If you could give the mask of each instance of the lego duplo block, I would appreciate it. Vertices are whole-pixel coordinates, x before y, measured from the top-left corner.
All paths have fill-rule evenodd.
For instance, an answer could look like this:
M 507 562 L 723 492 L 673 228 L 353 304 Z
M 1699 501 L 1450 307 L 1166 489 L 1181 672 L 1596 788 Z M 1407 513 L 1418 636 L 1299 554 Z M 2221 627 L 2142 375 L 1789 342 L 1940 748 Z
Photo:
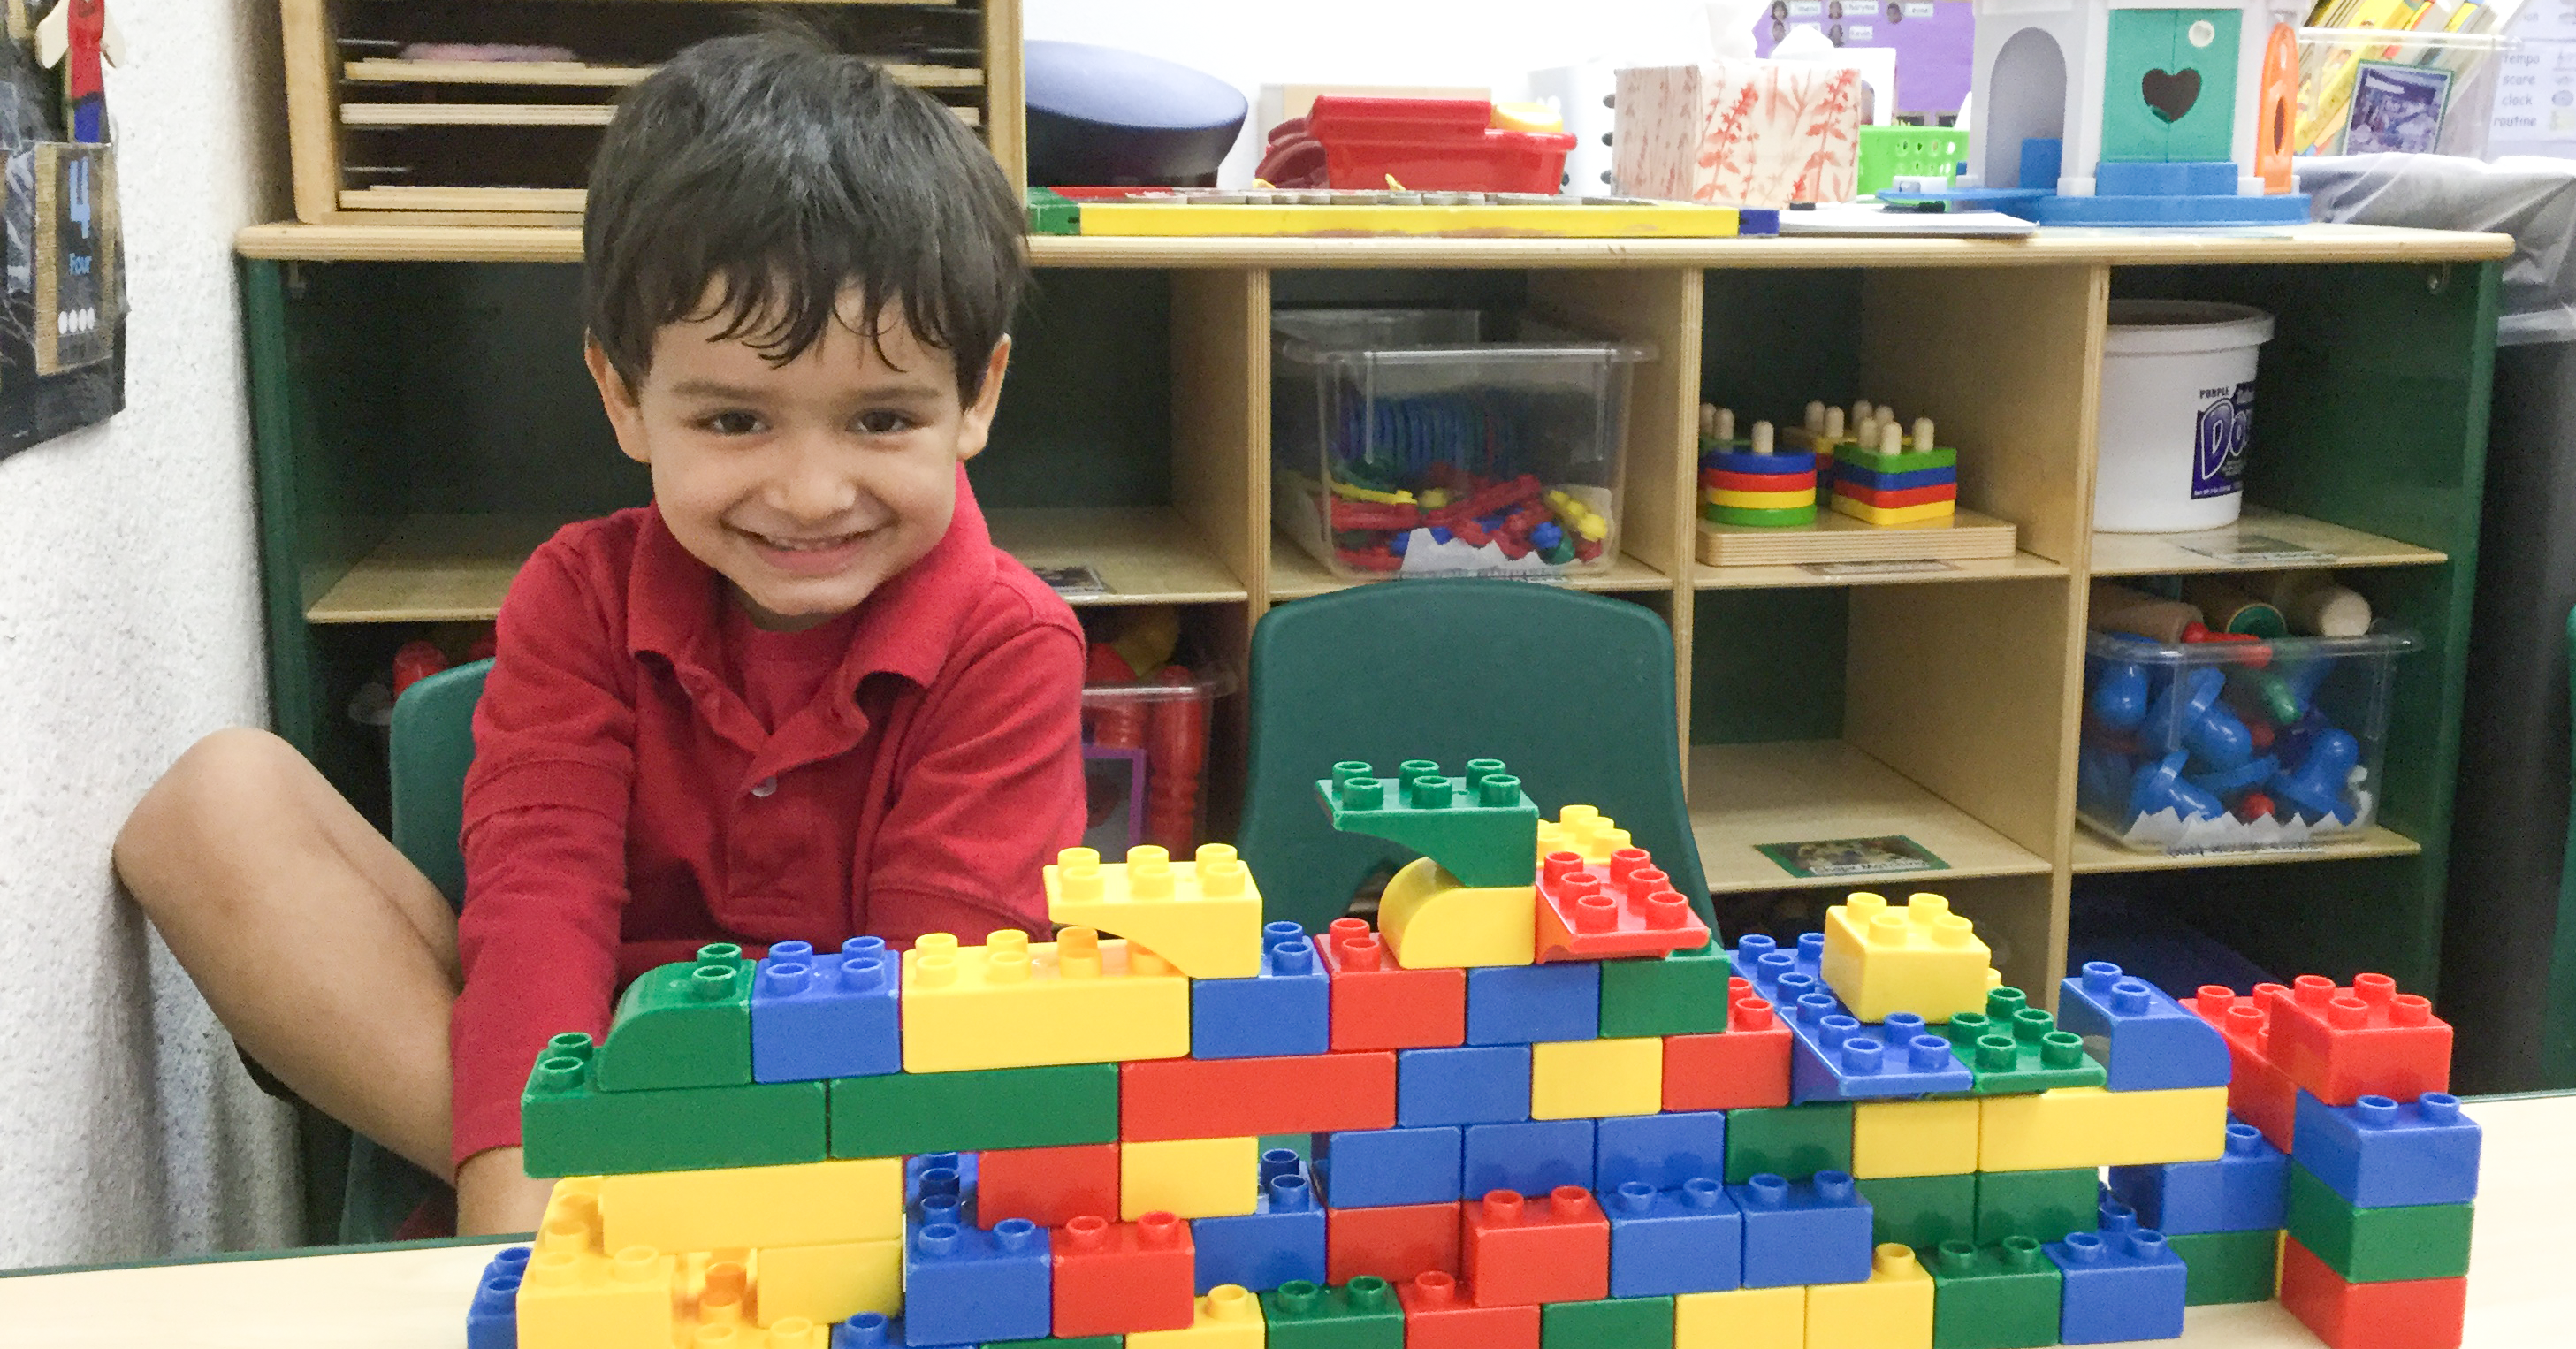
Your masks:
M 2087 1053 L 2082 1037 L 2059 1027 L 2053 1015 L 2043 1009 L 2029 1007 L 2023 990 L 1999 986 L 1988 991 L 1984 1011 L 1954 1015 L 1943 1030 L 1975 1075 L 1976 1094 L 2026 1093 L 2059 1087 L 2102 1086 L 2108 1081 L 2105 1068 Z
M 2079 975 L 2062 980 L 2058 1019 L 2061 1029 L 2104 1042 L 2108 1089 L 2126 1091 L 2226 1086 L 2230 1079 L 2230 1061 L 2225 1041 L 2216 1028 L 2143 979 L 2126 976 L 2116 963 L 2087 961 Z
M 1393 1206 L 1452 1202 L 1461 1199 L 1462 1131 L 1457 1125 L 1329 1133 L 1315 1135 L 1315 1166 L 1327 1203 L 1336 1208 Z
M 1592 1187 L 1597 1124 L 1592 1118 L 1467 1126 L 1464 1131 L 1462 1194 L 1476 1197 L 1495 1189 L 1510 1189 L 1526 1195 L 1544 1195 L 1562 1186 Z
M 2480 1127 L 2462 1113 L 2458 1099 L 2446 1093 L 2429 1093 L 2405 1105 L 2383 1096 L 2365 1095 L 2349 1106 L 2330 1106 L 2302 1091 L 2296 1105 L 2295 1155 L 2300 1165 L 2349 1204 L 2366 1208 L 2467 1202 L 2475 1197 L 2482 1137 Z
M 1382 893 L 1377 917 L 1381 933 L 1398 966 L 1415 969 L 1526 966 L 1535 961 L 1535 887 L 1528 883 L 1498 886 L 1467 886 L 1427 856 L 1408 863 L 1390 879 Z
M 1038 1068 L 931 1074 L 910 1073 L 836 1080 L 831 1085 L 831 1140 L 834 1157 L 900 1156 L 924 1152 L 1051 1147 L 1115 1142 L 1119 1136 L 1120 1082 L 1117 1064 L 1082 1064 Z
M 2330 1105 L 2350 1105 L 2366 1094 L 2405 1101 L 2448 1089 L 2453 1027 L 2433 1015 L 2427 998 L 2398 992 L 2388 975 L 2356 974 L 2351 988 L 2340 988 L 2321 976 L 2299 976 L 2285 995 L 2271 998 L 2267 1056 L 2298 1086 Z
M 2455 1278 L 2353 1283 L 2343 1279 L 2292 1236 L 2284 1241 L 2281 1253 L 2279 1301 L 2331 1349 L 2455 1349 L 2463 1341 L 2467 1279 Z
M 1598 1033 L 1609 1039 L 1719 1033 L 1727 1029 L 1732 964 L 1726 949 L 1712 940 L 1697 947 L 1673 950 L 1662 957 L 1601 962 Z
M 1680 1295 L 1675 1298 L 1675 1349 L 1803 1349 L 1805 1332 L 1806 1288 L 1795 1286 Z
M 1603 967 L 1595 962 L 1470 969 L 1467 973 L 1466 1044 L 1481 1046 L 1593 1040 L 1599 1035 Z
M 698 1088 L 752 1083 L 750 1005 L 752 965 L 732 943 L 702 946 L 695 961 L 670 963 L 644 972 L 620 996 L 610 1031 L 595 1056 L 594 1073 L 599 1090 L 612 1092 Z
M 1327 1273 L 1329 1282 L 1338 1286 L 1367 1275 L 1400 1282 L 1431 1271 L 1455 1276 L 1460 1269 L 1461 1204 L 1447 1203 L 1369 1208 L 1332 1208 L 1327 1211 Z
M 1972 1099 L 1860 1102 L 1853 1107 L 1853 1133 L 1850 1170 L 1859 1179 L 1967 1174 L 1976 1170 L 1980 1114 L 1978 1103 Z
M 2232 1120 L 2227 1125 L 2224 1155 L 2212 1161 L 2112 1168 L 2107 1179 L 2111 1192 L 2137 1212 L 2141 1224 L 2164 1233 L 2170 1239 L 2186 1234 L 2281 1228 L 2285 1211 L 2290 1160 L 2250 1125 Z
M 1668 1296 L 1614 1297 L 1604 1300 L 1555 1303 L 1542 1308 L 1540 1343 L 1548 1349 L 1669 1349 L 1673 1342 L 1673 1299 Z
M 1233 1284 L 1215 1286 L 1196 1300 L 1192 1324 L 1187 1329 L 1133 1333 L 1126 1338 L 1127 1349 L 1262 1349 L 1266 1342 L 1265 1323 L 1259 1299 L 1249 1289 Z
M 1791 1181 L 1769 1173 L 1756 1175 L 1744 1184 L 1727 1186 L 1727 1194 L 1744 1215 L 1744 1286 L 1753 1287 L 1856 1282 L 1869 1278 L 1873 1245 L 1871 1209 L 1848 1173 L 1827 1169 L 1806 1180 Z
M 2062 1274 L 2043 1254 L 2041 1241 L 2016 1235 L 1997 1243 L 1978 1245 L 1963 1241 L 1942 1242 L 1930 1253 L 1928 1268 L 1936 1293 L 1932 1349 L 2037 1349 L 2058 1343 L 2062 1300 Z
M 2271 1059 L 2269 1041 L 2270 1007 L 2276 995 L 2286 996 L 2287 989 L 2275 984 L 2260 984 L 2251 996 L 2241 996 L 2225 986 L 2204 985 L 2184 1004 L 2218 1029 L 2229 1046 L 2231 1073 L 2229 1103 L 2232 1114 L 2255 1126 L 2275 1147 L 2287 1151 L 2293 1143 L 2296 1087 Z
M 1824 944 L 1823 933 L 1802 933 L 1792 945 L 1784 947 L 1767 935 L 1751 932 L 1739 938 L 1731 961 L 1735 977 L 1748 981 L 1753 994 L 1784 1006 L 1806 992 L 1831 992 L 1823 984 L 1820 971 Z M 1783 979 L 1794 981 L 1783 985 Z
M 2466 1203 L 2374 1208 L 2355 1208 L 2294 1160 L 2291 1172 L 2285 1229 L 2347 1282 L 2364 1283 L 2461 1277 L 2467 1273 L 2475 1205 Z
M 903 1200 L 908 1209 L 928 1195 L 947 1194 L 970 1202 L 976 1187 L 980 1166 L 978 1153 L 946 1151 L 912 1154 L 901 1159 L 904 1189 Z
M 2089 1166 L 2063 1169 L 1981 1172 L 1975 1178 L 1977 1189 L 1973 1242 L 1984 1247 L 2019 1235 L 2043 1242 L 2059 1240 L 2071 1232 L 2096 1231 L 2098 1220 L 2099 1184 L 2097 1171 Z
M 1270 1349 L 1401 1349 L 1405 1342 L 1404 1312 L 1388 1280 L 1364 1275 L 1341 1286 L 1325 1288 L 1298 1280 L 1261 1295 L 1267 1325 Z
M 900 1238 L 903 1230 L 904 1168 L 900 1159 L 886 1158 L 777 1166 L 604 1175 L 599 1202 L 607 1250 L 640 1245 L 675 1252 L 770 1246 L 789 1246 Z
M 593 1081 L 591 1044 L 587 1036 L 569 1033 L 554 1037 L 532 1068 L 522 1099 L 523 1167 L 532 1177 L 783 1165 L 824 1160 L 826 1085 L 820 1081 L 651 1090 L 603 1091 Z
M 2180 1337 L 2183 1328 L 2187 1270 L 2156 1232 L 2141 1229 L 2109 1234 L 2077 1232 L 2043 1246 L 2043 1252 L 2063 1275 L 2060 1343 L 2083 1344 Z
M 1318 1055 L 1330 1049 L 1330 981 L 1302 927 L 1284 919 L 1263 928 L 1260 971 L 1251 978 L 1197 979 L 1192 982 L 1191 1056 L 1201 1059 Z
M 1728 1184 L 1743 1184 L 1759 1173 L 1771 1173 L 1799 1181 L 1822 1171 L 1849 1171 L 1853 1157 L 1854 1107 L 1847 1103 L 1824 1103 L 1771 1109 L 1739 1109 L 1729 1113 L 1726 1174 Z
M 1396 1055 L 1384 1051 L 1285 1057 L 1137 1062 L 1117 1065 L 1119 1136 L 1130 1142 L 1190 1138 L 1248 1136 L 1386 1128 L 1396 1125 Z
M 2278 1277 L 2279 1230 L 2216 1231 L 2212 1232 L 2167 1235 L 2168 1246 L 2184 1261 L 2188 1271 L 2186 1304 L 2192 1306 L 2266 1302 L 2274 1298 Z
M 1632 839 L 1627 831 L 1618 827 L 1615 821 L 1590 805 L 1570 804 L 1563 808 L 1555 821 L 1542 820 L 1538 825 L 1534 863 L 1553 853 L 1572 852 L 1593 866 L 1606 866 L 1617 852 L 1630 848 Z
M 1330 977 L 1331 1049 L 1337 1052 L 1456 1046 L 1465 1042 L 1465 970 L 1445 968 L 1406 969 L 1397 966 L 1380 937 L 1359 919 L 1337 919 L 1314 943 Z
M 1866 1282 L 1816 1285 L 1807 1289 L 1807 1349 L 1929 1349 L 1933 1338 L 1936 1286 L 1911 1249 L 1903 1244 L 1883 1243 L 1873 1252 L 1870 1274 Z
M 2111 1093 L 2104 1088 L 2059 1088 L 2028 1096 L 1982 1096 L 1979 1169 L 2003 1171 L 2211 1160 L 2224 1153 L 2227 1094 L 2223 1087 Z
M 1015 929 L 996 930 L 983 946 L 960 946 L 949 933 L 926 934 L 904 955 L 902 1028 L 905 1072 L 915 1074 L 1184 1057 L 1189 1051 L 1190 982 L 1155 955 L 1080 927 L 1066 929 L 1055 942 L 1033 943 Z
M 1021 1219 L 1009 1219 L 988 1231 L 943 1223 L 920 1224 L 909 1234 L 904 1266 L 906 1336 L 931 1345 L 974 1344 L 989 1339 L 1030 1338 L 1051 1333 L 1051 1267 L 1048 1230 Z
M 1934 1033 L 1915 1015 L 1901 1012 L 1883 1024 L 1871 1025 L 1848 1015 L 1830 994 L 1810 991 L 1782 1009 L 1796 1039 L 1791 1062 L 1791 1102 L 1966 1093 L 1974 1086 L 1974 1076 L 1945 1037 Z
M 1594 1300 L 1609 1296 L 1610 1230 L 1608 1220 L 1588 1190 L 1570 1184 L 1533 1199 L 1501 1188 L 1465 1205 L 1461 1236 L 1461 1274 L 1476 1305 L 1487 1306 Z
M 1542 1313 L 1537 1306 L 1476 1307 L 1451 1274 L 1431 1270 L 1395 1285 L 1405 1316 L 1405 1349 L 1539 1349 Z
M 1830 499 L 1830 505 L 1835 512 L 1878 525 L 1899 525 L 1925 523 L 1949 518 L 1955 513 L 1955 501 L 1932 502 L 1910 506 L 1890 508 L 1872 506 L 1837 491 Z
M 1185 1329 L 1195 1317 L 1194 1248 L 1189 1223 L 1168 1214 L 1149 1214 L 1135 1223 L 1112 1223 L 1094 1214 L 1076 1218 L 1053 1233 L 1052 1252 L 1054 1270 L 1052 1334 L 1065 1337 Z
M 1603 1193 L 1610 1226 L 1610 1297 L 1625 1298 L 1727 1290 L 1740 1286 L 1742 1271 L 1742 1216 L 1716 1180 L 1699 1178 L 1671 1191 L 1633 1180 Z
M 1569 850 L 1549 853 L 1539 863 L 1536 944 L 1539 962 L 1586 961 L 1622 957 L 1648 957 L 1706 945 L 1713 939 L 1706 925 L 1643 849 L 1623 848 L 1614 851 L 1606 864 L 1593 865 L 1580 853 Z
M 1052 1229 L 1084 1214 L 1107 1215 L 1118 1210 L 1120 1194 L 1120 1145 L 1111 1143 L 1051 1147 L 989 1150 L 979 1155 L 976 1220 L 985 1227 L 1009 1218 L 1021 1218 Z
M 1327 1217 L 1306 1176 L 1290 1153 L 1288 1168 L 1265 1179 L 1264 1190 L 1251 1214 L 1200 1219 L 1193 1224 L 1196 1284 L 1203 1295 L 1220 1284 L 1235 1284 L 1260 1293 L 1295 1280 L 1321 1282 L 1327 1277 Z
M 1087 927 L 1120 936 L 1162 958 L 1181 974 L 1196 979 L 1251 978 L 1261 969 L 1262 900 L 1251 876 L 1231 845 L 1199 844 L 1192 861 L 1174 862 L 1162 846 L 1142 845 L 1128 849 L 1125 863 L 1103 863 L 1095 849 L 1067 848 L 1042 872 L 1051 923 L 1058 927 Z
M 1945 896 L 1915 893 L 1904 906 L 1892 906 L 1880 895 L 1858 891 L 1826 910 L 1820 974 L 1831 992 L 1861 1021 L 1876 1023 L 1907 1012 L 1930 1024 L 1944 1024 L 1952 1014 L 1982 1010 L 1990 985 L 1991 952 L 1969 920 L 1952 912 Z
M 1118 1335 L 1100 1335 L 1076 1337 L 1052 1337 L 1040 1340 L 1020 1340 L 988 1342 L 981 1349 L 1122 1349 L 1126 1338 Z M 844 1349 L 836 1341 L 829 1349 Z
M 517 1343 L 521 1349 L 657 1349 L 672 1343 L 675 1325 L 671 1287 L 673 1258 L 640 1247 L 611 1256 L 581 1250 L 539 1250 L 531 1257 L 520 1284 L 516 1309 Z
M 1531 1112 L 1533 1119 L 1545 1120 L 1657 1113 L 1662 1107 L 1662 1042 L 1650 1038 L 1539 1043 L 1532 1047 Z
M 1396 779 L 1376 778 L 1372 766 L 1359 762 L 1336 763 L 1330 779 L 1316 783 L 1335 830 L 1388 839 L 1433 859 L 1465 885 L 1479 887 L 1528 884 L 1538 825 L 1538 810 L 1498 759 L 1469 760 L 1464 777 L 1441 777 L 1436 763 L 1426 760 L 1405 760 Z
M 1664 1109 L 1669 1110 L 1699 1110 L 1774 1107 L 1787 1105 L 1793 1037 L 1767 1000 L 1752 995 L 1744 980 L 1731 980 L 1730 1027 L 1725 1033 L 1668 1036 L 1664 1042 Z
M 468 1307 L 466 1319 L 466 1349 L 517 1349 L 516 1301 L 526 1265 L 533 1252 L 526 1246 L 509 1246 L 496 1253 L 484 1269 Z
M 1949 1240 L 1970 1238 L 1975 1230 L 1979 1176 L 1971 1174 L 1857 1179 L 1859 1195 L 1871 1205 L 1873 1239 L 1881 1245 L 1892 1242 L 1910 1247 L 1929 1248 Z
M 755 968 L 749 1005 L 750 1049 L 753 1080 L 763 1082 L 814 1080 L 889 1073 L 901 1071 L 899 992 L 894 958 L 880 937 L 855 937 L 837 953 L 816 953 L 807 942 L 779 942 Z
M 1407 1050 L 1397 1052 L 1397 1092 L 1395 1124 L 1404 1127 L 1520 1122 L 1530 1118 L 1531 1053 L 1527 1045 Z
M 1120 1148 L 1120 1218 L 1132 1222 L 1151 1212 L 1165 1211 L 1186 1219 L 1253 1213 L 1260 1186 L 1260 1139 L 1245 1137 L 1121 1143 Z
M 1694 1179 L 1724 1180 L 1726 1116 L 1714 1110 L 1603 1118 L 1595 1126 L 1594 1190 L 1605 1195 L 1630 1182 L 1641 1182 L 1656 1190 L 1676 1190 Z
M 754 1252 L 757 1315 L 762 1326 L 774 1326 L 786 1319 L 799 1319 L 827 1326 L 866 1311 L 892 1315 L 902 1309 L 905 1242 L 901 1237 L 888 1240 L 763 1248 Z

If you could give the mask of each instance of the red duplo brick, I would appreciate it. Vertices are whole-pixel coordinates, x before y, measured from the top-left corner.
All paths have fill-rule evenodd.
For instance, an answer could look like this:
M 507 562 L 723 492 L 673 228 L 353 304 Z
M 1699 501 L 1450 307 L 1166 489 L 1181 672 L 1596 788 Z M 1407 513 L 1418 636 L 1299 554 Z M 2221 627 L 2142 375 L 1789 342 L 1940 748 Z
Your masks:
M 1426 1272 L 1458 1274 L 1461 1205 L 1457 1202 L 1327 1209 L 1327 1281 L 1337 1287 L 1366 1274 L 1400 1283 Z
M 2279 984 L 2259 984 L 2250 997 L 2241 997 L 2225 986 L 2202 986 L 2195 997 L 2180 1000 L 2221 1031 L 2230 1052 L 2229 1109 L 2240 1119 L 2258 1129 L 2276 1147 L 2287 1153 L 2293 1145 L 2296 1087 L 2269 1057 L 2269 1008 L 2275 996 L 2286 996 L 2287 990 Z
M 1538 895 L 1536 946 L 1540 962 L 1662 955 L 1675 950 L 1695 950 L 1708 944 L 1711 933 L 1644 849 L 1627 848 L 1614 851 L 1607 866 L 1589 866 L 1579 853 L 1556 851 L 1542 860 L 1536 880 Z
M 2463 1341 L 2467 1279 L 2454 1278 L 2349 1284 L 2294 1237 L 2284 1237 L 2278 1301 L 2332 1349 L 2456 1349 Z
M 1189 1328 L 1195 1316 L 1194 1245 L 1188 1224 L 1169 1213 L 1151 1212 L 1133 1223 L 1113 1223 L 1094 1214 L 1077 1217 L 1055 1232 L 1052 1243 L 1053 1289 L 1053 1335 L 1063 1338 Z
M 1597 1300 L 1608 1297 L 1610 1225 L 1604 1213 L 1587 1190 L 1566 1185 L 1541 1198 L 1526 1199 L 1510 1191 L 1496 1190 L 1466 1207 L 1462 1227 L 1462 1270 L 1473 1304 L 1480 1307 Z
M 2337 988 L 2330 979 L 2309 975 L 2295 979 L 2286 997 L 2275 995 L 2271 1009 L 2269 1055 L 2291 1081 L 2330 1105 L 2349 1105 L 2367 1093 L 2410 1102 L 2426 1092 L 2448 1091 L 2453 1028 L 2433 1015 L 2427 998 L 2398 992 L 2388 975 L 2357 974 L 2351 988 Z
M 1541 1309 L 1535 1304 L 1477 1307 L 1452 1275 L 1428 1271 L 1398 1285 L 1397 1293 L 1405 1314 L 1405 1349 L 1538 1349 L 1541 1342 Z
M 1394 1127 L 1397 1076 L 1395 1055 L 1389 1051 L 1204 1060 L 1176 1059 L 1125 1062 L 1120 1067 L 1120 1139 L 1130 1142 L 1380 1129 Z
M 1769 1002 L 1754 995 L 1748 980 L 1730 979 L 1729 1029 L 1723 1033 L 1667 1036 L 1664 1042 L 1662 1108 L 1668 1111 L 1693 1111 L 1784 1106 L 1788 1103 L 1792 1033 L 1778 1017 Z
M 1018 1217 L 1048 1228 L 1062 1227 L 1078 1216 L 1116 1214 L 1119 1210 L 1121 1171 L 1117 1143 L 1036 1148 L 985 1150 L 978 1158 L 977 1221 L 986 1230 L 1003 1220 Z
M 1330 980 L 1330 1047 L 1334 1052 L 1460 1046 L 1465 1036 L 1465 971 L 1461 969 L 1401 969 L 1378 935 L 1359 919 L 1335 919 L 1326 933 L 1313 939 Z

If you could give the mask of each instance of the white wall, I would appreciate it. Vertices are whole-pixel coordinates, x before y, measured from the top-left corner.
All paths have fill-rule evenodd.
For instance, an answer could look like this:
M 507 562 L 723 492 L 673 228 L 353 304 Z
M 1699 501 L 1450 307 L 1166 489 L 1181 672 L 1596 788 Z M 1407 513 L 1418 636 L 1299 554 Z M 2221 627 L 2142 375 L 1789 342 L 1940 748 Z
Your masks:
M 168 1252 L 279 1244 L 295 1236 L 295 1158 L 284 1112 L 250 1085 L 203 1002 L 110 879 L 109 843 L 135 798 L 182 749 L 209 729 L 265 720 L 250 453 L 231 236 L 237 226 L 277 212 L 279 58 L 275 0 L 114 0 L 129 60 L 110 77 L 131 303 L 126 411 L 107 422 L 0 461 L 0 960 L 0 1210 L 0 1267 L 126 1259 Z

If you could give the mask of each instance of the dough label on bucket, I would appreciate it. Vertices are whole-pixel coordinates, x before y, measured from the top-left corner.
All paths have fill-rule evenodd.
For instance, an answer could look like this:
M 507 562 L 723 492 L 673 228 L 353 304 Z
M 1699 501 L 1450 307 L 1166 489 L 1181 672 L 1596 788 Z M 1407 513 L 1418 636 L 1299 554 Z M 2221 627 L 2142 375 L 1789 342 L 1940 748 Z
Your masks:
M 2210 400 L 2198 416 L 2191 493 L 2194 499 L 2231 495 L 2241 491 L 2254 390 L 2253 381 L 2239 383 L 2231 393 L 2223 390 L 2205 390 L 2202 395 Z

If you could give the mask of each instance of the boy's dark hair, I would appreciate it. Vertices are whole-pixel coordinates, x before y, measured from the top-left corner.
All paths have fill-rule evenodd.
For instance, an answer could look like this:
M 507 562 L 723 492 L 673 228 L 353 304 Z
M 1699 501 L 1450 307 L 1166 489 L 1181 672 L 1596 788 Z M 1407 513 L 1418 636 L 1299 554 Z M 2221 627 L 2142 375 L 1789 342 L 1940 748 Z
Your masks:
M 655 333 L 670 322 L 721 316 L 724 337 L 745 339 L 775 363 L 793 360 L 820 340 L 853 286 L 863 298 L 856 331 L 875 340 L 891 302 L 919 341 L 950 354 L 963 402 L 976 399 L 991 351 L 1005 334 L 1026 278 L 1022 208 L 997 162 L 952 113 L 863 58 L 836 52 L 810 33 L 770 31 L 701 42 L 682 51 L 623 99 L 591 169 L 584 225 L 584 319 L 589 332 L 631 388 L 647 374 Z

